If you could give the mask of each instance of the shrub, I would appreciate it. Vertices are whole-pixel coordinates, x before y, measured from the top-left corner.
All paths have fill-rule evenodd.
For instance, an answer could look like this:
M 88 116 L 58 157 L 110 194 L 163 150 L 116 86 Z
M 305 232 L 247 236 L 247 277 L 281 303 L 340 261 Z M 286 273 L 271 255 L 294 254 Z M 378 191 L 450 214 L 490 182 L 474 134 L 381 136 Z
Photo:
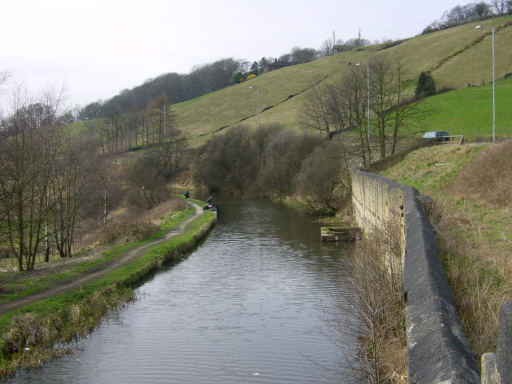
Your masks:
M 11 249 L 7 247 L 0 247 L 0 259 L 5 258 L 9 258 L 13 256 L 12 253 Z
M 123 166 L 123 171 L 125 178 L 128 182 L 127 200 L 132 205 L 139 208 L 148 209 L 153 207 L 166 200 L 169 195 L 166 185 L 166 179 L 159 164 L 162 157 L 158 151 L 149 151 L 141 153 L 138 157 L 130 159 L 132 161 L 126 162 Z
M 444 272 L 452 291 L 459 316 L 474 353 L 478 361 L 483 353 L 495 350 L 498 330 L 498 316 L 501 305 L 510 300 L 511 287 L 509 253 L 507 249 L 497 249 L 493 241 L 486 236 L 481 219 L 477 214 L 469 215 L 470 210 L 466 210 L 464 216 L 457 212 L 449 203 L 437 201 L 430 216 L 437 233 L 439 245 L 439 254 L 442 259 Z
M 357 364 L 349 364 L 348 370 L 339 373 L 360 379 L 356 382 L 375 383 L 407 383 L 407 375 L 406 336 L 404 326 L 405 321 L 402 270 L 401 266 L 399 241 L 400 229 L 390 222 L 386 231 L 377 231 L 356 244 L 354 257 L 341 260 L 339 276 L 343 276 L 336 286 L 333 305 L 326 309 L 326 321 L 332 332 L 334 342 L 346 351 L 348 356 L 357 358 Z M 351 338 L 356 337 L 359 342 L 354 345 L 346 346 L 347 335 Z M 345 280 L 347 272 L 351 275 L 352 283 L 349 289 Z M 347 313 L 353 321 L 346 321 Z M 387 256 L 385 262 L 383 255 Z
M 421 72 L 419 76 L 418 82 L 417 86 L 415 90 L 415 95 L 420 98 L 430 96 L 436 94 L 436 89 L 434 81 L 431 74 L 428 72 Z
M 158 226 L 150 222 L 129 223 L 123 222 L 116 222 L 109 225 L 104 229 L 102 243 L 111 245 L 116 244 L 121 244 L 138 241 L 147 238 L 158 230 Z
M 264 164 L 260 172 L 259 179 L 260 188 L 265 195 L 276 196 L 280 198 L 293 194 L 295 186 L 294 179 L 299 172 L 301 167 L 301 163 L 323 140 L 320 138 L 307 135 L 298 135 L 289 129 L 275 134 L 271 137 L 266 147 L 264 154 Z
M 347 185 L 341 177 L 344 167 L 342 159 L 337 152 L 335 146 L 330 145 L 319 146 L 302 162 L 300 170 L 296 178 L 296 190 L 302 198 L 308 201 L 310 210 L 325 214 L 333 214 L 336 210 L 340 201 L 347 197 L 350 193 L 349 188 L 343 188 Z
M 258 164 L 258 158 L 256 146 L 252 140 L 247 127 L 243 126 L 238 126 L 229 129 L 224 135 L 214 137 L 199 149 L 197 157 L 194 163 L 195 167 L 194 174 L 195 181 L 204 185 L 211 191 L 221 191 L 242 194 L 247 191 L 254 180 L 254 175 L 257 174 Z
M 244 81 L 245 81 L 245 79 L 244 74 L 240 73 L 236 73 L 233 78 L 233 82 L 236 83 L 240 83 Z

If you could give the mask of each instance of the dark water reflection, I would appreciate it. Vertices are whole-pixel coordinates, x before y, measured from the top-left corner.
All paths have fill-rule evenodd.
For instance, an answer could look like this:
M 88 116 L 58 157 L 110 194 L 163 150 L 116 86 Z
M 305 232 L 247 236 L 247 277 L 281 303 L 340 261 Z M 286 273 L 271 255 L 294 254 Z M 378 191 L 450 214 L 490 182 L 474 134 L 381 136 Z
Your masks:
M 341 350 L 328 339 L 329 330 L 324 323 L 325 308 L 331 306 L 332 292 L 336 290 L 336 276 L 340 273 L 335 267 L 341 259 L 351 257 L 349 250 L 338 247 L 325 247 L 320 244 L 318 225 L 312 223 L 310 218 L 298 216 L 295 211 L 264 201 L 223 201 L 219 222 L 206 241 L 185 260 L 156 276 L 137 289 L 138 301 L 112 315 L 90 336 L 76 343 L 72 355 L 47 363 L 42 369 L 22 371 L 9 382 L 18 383 L 293 383 L 349 382 L 339 372 L 347 362 Z M 355 343 L 347 336 L 346 344 Z

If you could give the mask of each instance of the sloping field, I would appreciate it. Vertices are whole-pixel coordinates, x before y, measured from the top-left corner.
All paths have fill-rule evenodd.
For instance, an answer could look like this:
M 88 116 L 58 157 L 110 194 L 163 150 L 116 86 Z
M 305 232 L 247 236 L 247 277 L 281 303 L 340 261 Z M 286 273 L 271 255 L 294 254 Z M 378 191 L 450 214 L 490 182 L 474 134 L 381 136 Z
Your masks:
M 512 19 L 510 17 L 489 20 L 481 23 L 483 29 L 475 29 L 475 23 L 460 27 L 461 31 L 461 35 L 467 36 L 474 45 L 450 59 L 442 66 L 434 71 L 433 74 L 435 81 L 443 86 L 447 86 L 457 88 L 466 87 L 470 84 L 475 85 L 482 85 L 491 82 L 492 78 L 492 26 L 496 27 L 495 40 L 495 50 L 496 78 L 500 79 L 504 77 L 506 73 L 512 72 L 512 56 L 511 52 L 512 44 Z
M 493 25 L 496 29 L 496 75 L 499 80 L 512 70 L 512 16 L 505 16 L 484 21 L 480 23 L 484 28 L 475 29 L 477 22 L 409 39 L 393 47 L 383 50 L 376 50 L 376 47 L 369 47 L 365 50 L 346 52 L 320 59 L 314 62 L 281 69 L 262 75 L 248 82 L 232 86 L 196 99 L 175 105 L 179 127 L 193 138 L 192 142 L 196 144 L 229 127 L 240 123 L 257 126 L 257 87 L 260 98 L 260 123 L 280 123 L 287 127 L 300 128 L 301 124 L 298 116 L 303 99 L 309 88 L 317 82 L 328 81 L 341 73 L 352 65 L 359 62 L 364 64 L 370 55 L 387 55 L 391 57 L 399 57 L 404 69 L 405 77 L 412 91 L 420 71 L 432 71 L 438 89 L 445 86 L 457 88 L 467 87 L 468 83 L 473 85 L 490 82 L 492 77 L 490 33 Z M 436 118 L 426 125 L 434 127 Z
M 317 82 L 334 75 L 338 72 L 340 67 L 346 67 L 349 62 L 355 63 L 362 60 L 368 53 L 362 52 L 350 52 L 350 53 L 321 59 L 314 62 L 285 68 L 267 73 L 247 82 L 228 87 L 212 94 L 206 95 L 196 99 L 175 105 L 179 127 L 193 137 L 206 133 L 212 133 L 228 126 L 243 122 L 255 126 L 257 122 L 257 88 L 260 100 L 261 121 L 266 123 L 283 122 L 287 125 L 297 125 L 297 112 L 301 103 L 296 101 L 296 97 Z M 277 116 L 272 109 L 286 105 L 284 110 L 280 107 L 280 111 L 289 110 L 288 117 Z
M 464 88 L 434 96 L 425 100 L 433 112 L 425 117 L 425 120 L 421 122 L 424 131 L 444 130 L 453 135 L 464 134 L 466 139 L 483 138 L 492 138 L 492 85 L 480 87 Z M 498 139 L 512 136 L 512 77 L 496 81 L 496 134 Z

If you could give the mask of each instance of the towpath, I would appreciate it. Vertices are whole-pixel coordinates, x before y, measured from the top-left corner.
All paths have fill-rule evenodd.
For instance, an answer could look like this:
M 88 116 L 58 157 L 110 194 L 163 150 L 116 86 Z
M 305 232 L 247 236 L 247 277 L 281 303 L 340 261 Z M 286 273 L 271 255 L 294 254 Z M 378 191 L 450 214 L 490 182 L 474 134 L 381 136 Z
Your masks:
M 114 261 L 100 268 L 85 273 L 73 281 L 59 284 L 48 289 L 4 304 L 0 304 L 0 315 L 7 313 L 33 303 L 50 298 L 68 291 L 96 279 L 100 278 L 117 269 L 130 263 L 138 256 L 142 254 L 144 250 L 158 243 L 172 238 L 177 236 L 183 232 L 187 224 L 203 213 L 203 209 L 198 205 L 192 202 L 187 202 L 195 208 L 195 212 L 192 216 L 185 220 L 175 229 L 167 233 L 163 236 L 148 243 L 144 244 L 129 251 Z

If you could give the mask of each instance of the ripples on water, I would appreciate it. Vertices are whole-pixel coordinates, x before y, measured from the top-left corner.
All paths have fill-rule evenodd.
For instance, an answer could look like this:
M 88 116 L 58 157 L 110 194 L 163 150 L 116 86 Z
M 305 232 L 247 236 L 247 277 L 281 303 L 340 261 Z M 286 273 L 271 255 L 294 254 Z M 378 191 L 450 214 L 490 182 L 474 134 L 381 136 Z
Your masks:
M 336 284 L 336 265 L 340 258 L 348 257 L 336 247 L 321 247 L 318 225 L 312 224 L 310 218 L 301 217 L 288 209 L 266 202 L 223 202 L 219 222 L 206 241 L 185 260 L 156 276 L 136 290 L 139 300 L 113 314 L 90 336 L 76 343 L 72 354 L 46 364 L 42 369 L 22 371 L 11 381 L 15 383 L 219 383 L 322 383 L 330 379 L 342 383 L 347 382 L 339 372 L 347 362 L 339 347 L 333 344 L 326 335 L 330 332 L 322 318 Z M 347 343 L 354 343 L 347 335 Z

